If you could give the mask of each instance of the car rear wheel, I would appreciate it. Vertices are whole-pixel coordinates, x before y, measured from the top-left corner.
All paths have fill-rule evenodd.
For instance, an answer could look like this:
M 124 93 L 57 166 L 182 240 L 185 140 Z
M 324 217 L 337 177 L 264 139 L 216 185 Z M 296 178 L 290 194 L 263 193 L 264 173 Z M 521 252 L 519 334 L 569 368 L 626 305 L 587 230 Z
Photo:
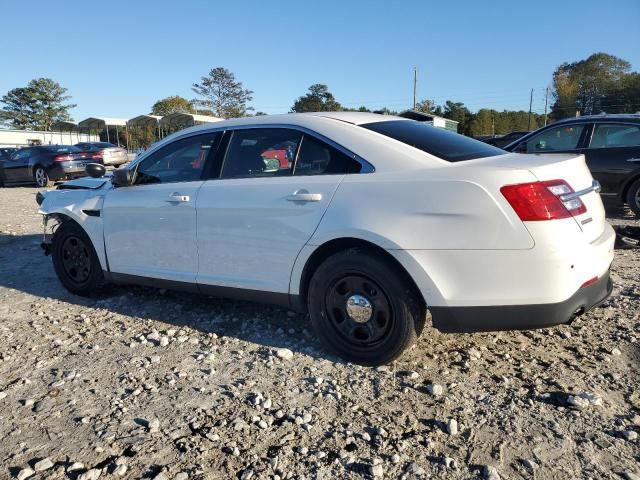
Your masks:
M 45 169 L 40 166 L 36 166 L 34 170 L 34 178 L 36 185 L 41 188 L 45 187 L 50 185 L 50 180 L 48 175 Z
M 410 281 L 398 268 L 371 252 L 361 248 L 353 248 L 333 255 L 323 262 L 314 273 L 309 286 L 308 308 L 314 329 L 323 344 L 348 361 L 366 365 L 379 365 L 388 363 L 400 356 L 404 350 L 413 344 L 423 329 L 426 313 L 423 304 Z
M 62 284 L 71 292 L 80 295 L 88 295 L 100 289 L 104 283 L 104 278 L 100 262 L 89 238 L 82 228 L 73 221 L 67 221 L 58 227 L 53 236 L 51 249 L 54 268 L 57 275 Z
M 628 191 L 626 200 L 628 205 L 632 209 L 636 216 L 640 217 L 640 178 L 633 182 Z

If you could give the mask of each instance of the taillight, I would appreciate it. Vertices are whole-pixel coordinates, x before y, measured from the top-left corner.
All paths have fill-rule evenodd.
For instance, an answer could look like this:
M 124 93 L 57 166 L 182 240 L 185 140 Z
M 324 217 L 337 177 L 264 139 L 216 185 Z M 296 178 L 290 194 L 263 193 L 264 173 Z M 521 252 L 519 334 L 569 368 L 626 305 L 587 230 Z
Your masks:
M 97 153 L 93 153 L 91 156 L 92 159 L 99 160 L 103 159 L 103 152 L 95 152 Z
M 575 198 L 563 201 L 561 197 L 575 191 L 563 180 L 551 180 L 504 186 L 499 189 L 522 221 L 538 221 L 567 218 L 583 214 L 587 211 L 586 207 L 579 198 Z
M 56 155 L 53 160 L 56 162 L 70 161 L 74 160 L 74 157 L 71 155 Z

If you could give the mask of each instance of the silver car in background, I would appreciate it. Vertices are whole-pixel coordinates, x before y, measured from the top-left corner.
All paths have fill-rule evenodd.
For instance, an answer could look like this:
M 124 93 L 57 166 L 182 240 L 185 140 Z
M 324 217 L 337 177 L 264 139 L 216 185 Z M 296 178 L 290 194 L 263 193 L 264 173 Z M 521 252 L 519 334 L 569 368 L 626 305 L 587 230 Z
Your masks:
M 75 145 L 75 147 L 79 148 L 82 152 L 90 154 L 92 159 L 99 162 L 101 161 L 106 166 L 119 166 L 128 162 L 129 161 L 127 151 L 126 149 L 117 146 L 108 142 L 82 142 Z

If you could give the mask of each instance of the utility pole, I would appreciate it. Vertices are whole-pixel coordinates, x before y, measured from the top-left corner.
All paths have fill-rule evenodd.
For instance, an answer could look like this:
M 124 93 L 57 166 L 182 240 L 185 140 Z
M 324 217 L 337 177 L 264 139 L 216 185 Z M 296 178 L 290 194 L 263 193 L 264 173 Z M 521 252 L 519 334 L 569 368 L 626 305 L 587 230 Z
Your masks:
M 530 132 L 531 128 L 531 119 L 532 109 L 533 91 L 534 90 L 532 87 L 530 95 L 530 102 L 528 120 L 528 129 Z
M 415 110 L 416 106 L 416 100 L 417 80 L 417 67 L 414 67 L 414 73 L 413 92 L 413 110 Z
M 547 109 L 548 91 L 549 91 L 548 86 L 545 91 L 545 100 L 544 119 L 544 126 L 548 125 L 547 124 Z

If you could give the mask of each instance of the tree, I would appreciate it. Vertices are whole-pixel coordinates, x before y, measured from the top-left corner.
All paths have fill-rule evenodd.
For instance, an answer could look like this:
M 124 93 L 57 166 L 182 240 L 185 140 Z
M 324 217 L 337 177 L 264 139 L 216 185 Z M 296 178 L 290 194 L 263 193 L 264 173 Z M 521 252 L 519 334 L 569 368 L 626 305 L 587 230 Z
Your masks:
M 631 67 L 630 63 L 623 59 L 604 53 L 595 53 L 586 59 L 571 63 L 564 63 L 555 69 L 553 76 L 553 94 L 554 102 L 551 109 L 553 118 L 561 118 L 575 115 L 576 111 L 582 114 L 592 114 L 604 111 L 611 113 L 622 112 L 620 103 L 614 99 L 621 83 L 624 83 Z
M 442 117 L 458 122 L 458 132 L 462 134 L 469 135 L 470 133 L 470 124 L 473 119 L 473 115 L 467 107 L 461 102 L 455 102 L 447 100 L 443 108 Z
M 170 96 L 156 102 L 152 107 L 151 115 L 155 115 L 164 116 L 173 113 L 195 113 L 193 106 L 190 101 L 180 96 L 176 95 L 174 96 Z
M 435 114 L 435 110 L 438 108 L 434 100 L 429 99 L 425 99 L 416 103 L 414 110 L 420 112 L 431 114 Z
M 339 111 L 343 110 L 342 106 L 335 99 L 332 93 L 329 91 L 327 86 L 322 84 L 314 84 L 309 87 L 309 93 L 298 98 L 290 111 L 299 113 L 304 112 Z
M 235 76 L 232 72 L 223 67 L 217 67 L 210 70 L 209 75 L 201 77 L 201 82 L 192 84 L 192 90 L 204 99 L 196 99 L 194 102 L 211 110 L 215 116 L 222 118 L 232 118 L 245 116 L 248 110 L 253 110 L 253 107 L 247 107 L 247 103 L 253 99 L 253 91 L 243 88 L 242 82 L 236 81 Z
M 38 78 L 30 81 L 26 87 L 14 88 L 4 95 L 0 101 L 4 105 L 0 114 L 1 119 L 17 129 L 51 130 L 53 123 L 60 121 L 70 121 L 71 117 L 68 111 L 77 105 L 64 103 L 72 97 L 65 95 L 68 90 L 50 78 Z

